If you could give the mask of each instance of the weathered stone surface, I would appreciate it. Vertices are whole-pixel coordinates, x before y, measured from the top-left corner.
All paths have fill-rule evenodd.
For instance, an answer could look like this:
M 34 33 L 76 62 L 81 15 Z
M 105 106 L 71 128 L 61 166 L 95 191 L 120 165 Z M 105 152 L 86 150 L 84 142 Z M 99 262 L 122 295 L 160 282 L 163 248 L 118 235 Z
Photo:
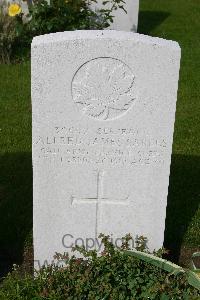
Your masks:
M 32 95 L 33 117 L 33 172 L 34 204 L 34 237 L 35 259 L 42 263 L 46 260 L 50 261 L 55 251 L 60 252 L 68 251 L 78 238 L 79 244 L 89 238 L 94 239 L 101 233 L 111 234 L 114 239 L 128 233 L 146 236 L 149 240 L 148 247 L 158 249 L 163 243 L 171 155 L 180 59 L 180 49 L 178 43 L 132 33 L 112 31 L 77 31 L 52 34 L 34 38 L 32 45 Z

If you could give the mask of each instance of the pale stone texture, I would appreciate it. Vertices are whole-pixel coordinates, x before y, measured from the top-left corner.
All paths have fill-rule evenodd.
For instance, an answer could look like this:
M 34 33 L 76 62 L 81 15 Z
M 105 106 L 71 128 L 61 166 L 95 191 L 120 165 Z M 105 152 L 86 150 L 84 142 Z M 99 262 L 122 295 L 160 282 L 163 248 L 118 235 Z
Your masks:
M 115 11 L 113 11 L 112 15 L 114 16 L 113 23 L 106 29 L 121 30 L 128 31 L 137 32 L 138 22 L 139 4 L 139 0 L 125 0 L 125 4 L 122 4 L 127 13 L 125 13 L 123 9 L 118 9 Z M 95 10 L 98 10 L 106 7 L 102 4 L 103 0 L 97 0 L 97 3 L 93 3 L 91 7 Z M 108 7 L 111 7 L 111 4 L 107 4 L 109 5 Z
M 60 252 L 69 251 L 61 244 L 64 235 L 65 246 L 70 246 L 75 239 L 96 238 L 100 232 L 110 234 L 115 238 L 127 234 L 148 236 L 150 249 L 159 249 L 163 244 L 170 166 L 180 61 L 180 48 L 176 42 L 150 37 L 129 32 L 105 31 L 77 31 L 45 35 L 34 38 L 32 45 L 32 92 L 33 124 L 33 186 L 34 208 L 34 243 L 35 259 L 41 262 L 50 261 L 55 251 Z

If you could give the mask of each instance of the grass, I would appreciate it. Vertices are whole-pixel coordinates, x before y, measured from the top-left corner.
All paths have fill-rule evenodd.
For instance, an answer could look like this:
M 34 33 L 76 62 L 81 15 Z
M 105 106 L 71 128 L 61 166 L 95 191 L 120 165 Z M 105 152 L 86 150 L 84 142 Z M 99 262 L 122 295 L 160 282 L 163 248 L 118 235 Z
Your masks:
M 165 239 L 165 246 L 173 251 L 178 257 L 181 246 L 200 248 L 200 147 L 200 105 L 199 101 L 200 89 L 200 62 L 199 57 L 200 41 L 199 37 L 200 25 L 200 9 L 199 0 L 191 0 L 187 1 L 181 0 L 156 0 L 152 1 L 144 0 L 140 0 L 139 32 L 150 35 L 172 40 L 176 40 L 180 44 L 182 51 L 181 68 L 180 75 L 174 138 L 173 151 L 169 191 L 167 213 Z
M 18 262 L 22 256 L 24 242 L 32 227 L 32 180 L 31 145 L 31 118 L 30 83 L 30 63 L 20 65 L 0 65 L 0 124 L 0 174 L 0 258 L 3 254 L 2 260 L 5 260 L 5 264 L 12 262 Z M 0 260 L 0 273 L 3 267 Z
M 156 0 L 152 1 L 146 0 L 140 0 L 139 32 L 150 35 L 178 41 L 182 49 L 182 56 L 174 140 L 168 201 L 165 238 L 165 246 L 172 251 L 172 256 L 176 261 L 180 254 L 180 248 L 198 248 L 200 244 L 200 210 L 199 206 L 200 194 L 200 107 L 199 99 L 200 91 L 200 62 L 199 57 L 200 41 L 199 37 L 200 25 L 200 9 L 199 0 Z M 0 66 L 0 118 L 1 122 L 0 129 L 1 138 L 0 179 L 0 257 L 2 251 L 8 252 L 14 262 L 21 259 L 24 243 L 32 227 L 32 178 L 31 155 L 31 112 L 30 89 L 30 63 L 20 65 Z

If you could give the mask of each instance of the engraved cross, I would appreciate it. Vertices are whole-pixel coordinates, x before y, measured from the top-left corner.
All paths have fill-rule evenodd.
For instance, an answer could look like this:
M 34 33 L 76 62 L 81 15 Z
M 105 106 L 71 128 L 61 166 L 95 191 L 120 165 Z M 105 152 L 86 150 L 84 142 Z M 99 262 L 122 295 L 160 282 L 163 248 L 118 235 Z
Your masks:
M 110 204 L 114 204 L 126 206 L 129 204 L 129 195 L 125 197 L 120 199 L 114 198 L 104 197 L 103 194 L 103 182 L 105 171 L 101 171 L 97 170 L 97 174 L 96 179 L 97 185 L 96 196 L 94 197 L 87 197 L 79 198 L 72 196 L 71 199 L 71 203 L 72 205 L 84 203 L 91 203 L 91 204 L 95 203 L 96 205 L 96 215 L 95 232 L 95 236 L 97 239 L 100 232 L 99 233 L 99 228 L 101 216 L 101 204 L 103 203 Z

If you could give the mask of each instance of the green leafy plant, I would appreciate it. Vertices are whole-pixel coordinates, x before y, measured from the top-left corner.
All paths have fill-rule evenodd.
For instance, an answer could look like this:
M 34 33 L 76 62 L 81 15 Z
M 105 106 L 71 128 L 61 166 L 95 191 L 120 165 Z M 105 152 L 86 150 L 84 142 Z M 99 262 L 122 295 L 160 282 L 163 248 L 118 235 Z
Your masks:
M 26 35 L 27 31 L 26 29 L 27 25 L 23 20 L 23 13 L 16 14 L 14 17 L 9 16 L 9 6 L 7 2 L 5 1 L 1 1 L 0 6 L 0 62 L 9 64 L 11 61 L 16 60 L 21 59 L 22 55 L 24 55 L 26 51 L 26 47 L 28 46 L 29 42 L 29 40 Z
M 7 14 L 6 12 L 7 8 L 7 4 L 4 0 L 0 5 L 0 61 L 4 63 L 9 63 L 11 58 L 14 46 L 16 43 L 17 35 L 16 37 L 15 24 L 15 20 L 11 19 Z
M 130 235 L 125 236 L 122 240 L 121 248 L 117 248 L 113 245 L 108 236 L 101 234 L 100 237 L 102 242 L 103 248 L 100 255 L 94 250 L 86 251 L 85 247 L 76 247 L 73 251 L 78 251 L 80 259 L 74 256 L 71 257 L 67 254 L 62 255 L 57 253 L 54 258 L 62 262 L 63 266 L 61 267 L 56 264 L 46 267 L 41 268 L 37 273 L 34 280 L 32 276 L 28 275 L 21 278 L 16 268 L 3 282 L 0 292 L 0 299 L 5 299 L 28 300 L 32 299 L 37 300 L 51 299 L 66 300 L 80 300 L 84 299 L 93 300 L 107 300 L 150 299 L 166 300 L 177 299 L 199 300 L 200 293 L 198 290 L 190 286 L 184 273 L 168 273 L 157 267 L 132 255 L 128 255 Z M 137 247 L 141 248 L 144 241 L 142 237 Z M 149 251 L 144 248 L 145 253 Z
M 119 8 L 123 8 L 123 0 L 116 0 L 104 1 L 105 8 L 95 11 L 91 9 L 91 4 L 97 2 L 96 0 L 51 0 L 49 5 L 46 0 L 35 0 L 33 5 L 30 8 L 30 15 L 29 30 L 33 36 L 47 33 L 67 30 L 84 29 L 102 29 L 109 26 L 109 25 L 113 20 L 112 12 Z

